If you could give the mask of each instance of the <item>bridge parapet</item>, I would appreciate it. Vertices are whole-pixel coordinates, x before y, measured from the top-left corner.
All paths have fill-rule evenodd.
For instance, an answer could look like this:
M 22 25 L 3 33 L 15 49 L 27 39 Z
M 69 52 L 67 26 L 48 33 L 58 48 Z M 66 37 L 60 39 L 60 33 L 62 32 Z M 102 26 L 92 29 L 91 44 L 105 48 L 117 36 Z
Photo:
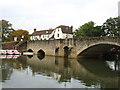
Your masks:
M 83 38 L 77 39 L 75 43 L 76 43 L 76 45 L 77 57 L 79 55 L 88 56 L 91 55 L 89 56 L 93 55 L 91 56 L 96 56 L 100 55 L 101 57 L 101 55 L 109 50 L 114 46 L 120 46 L 120 37 L 95 37 L 93 38 Z M 80 54 L 84 51 L 85 51 L 84 54 Z

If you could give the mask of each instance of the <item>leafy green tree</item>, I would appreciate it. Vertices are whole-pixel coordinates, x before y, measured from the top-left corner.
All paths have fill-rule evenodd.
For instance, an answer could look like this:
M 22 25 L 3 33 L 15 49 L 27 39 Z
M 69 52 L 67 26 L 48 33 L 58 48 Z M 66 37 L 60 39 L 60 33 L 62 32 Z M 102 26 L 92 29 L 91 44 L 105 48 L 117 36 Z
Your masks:
M 74 37 L 93 37 L 102 36 L 100 35 L 104 36 L 105 34 L 103 30 L 102 31 L 101 26 L 95 26 L 95 23 L 93 21 L 89 21 L 91 22 L 85 23 L 85 24 L 81 26 L 77 29 L 76 30 L 74 33 Z
M 17 37 L 17 40 L 20 41 L 21 39 L 25 40 L 29 40 L 30 39 L 29 32 L 26 30 L 19 29 L 19 30 L 14 31 L 12 34 L 13 37 Z
M 12 24 L 8 22 L 10 21 L 3 20 L 0 20 L 1 26 L 2 40 L 3 42 L 8 41 L 12 41 L 13 39 L 11 36 L 11 35 L 14 30 L 12 27 Z
M 101 26 L 96 26 L 93 28 L 92 35 L 94 37 L 105 36 L 106 35 L 104 31 L 104 30 L 101 29 Z
M 104 30 L 107 36 L 120 36 L 120 17 L 114 17 L 116 18 L 111 18 L 107 19 L 105 23 L 103 23 L 102 28 L 102 30 Z

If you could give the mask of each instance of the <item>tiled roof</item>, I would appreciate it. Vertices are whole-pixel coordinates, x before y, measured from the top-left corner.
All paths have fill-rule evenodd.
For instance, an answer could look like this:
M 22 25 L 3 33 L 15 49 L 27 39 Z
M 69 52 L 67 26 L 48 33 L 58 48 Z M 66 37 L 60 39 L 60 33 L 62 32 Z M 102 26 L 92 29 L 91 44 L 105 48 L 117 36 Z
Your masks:
M 33 35 L 38 35 L 47 34 L 51 34 L 52 33 L 54 29 L 50 29 L 52 30 L 47 30 L 35 31 L 31 34 Z
M 73 34 L 73 27 L 71 25 L 71 27 L 63 25 L 61 25 L 56 28 L 61 28 L 62 29 L 62 33 Z M 46 34 L 50 34 L 56 29 L 51 29 L 49 30 L 45 30 L 35 31 L 30 35 L 41 35 Z
M 61 28 L 63 33 L 72 34 L 73 34 L 73 27 L 71 25 L 71 27 L 63 25 L 61 25 L 56 28 Z

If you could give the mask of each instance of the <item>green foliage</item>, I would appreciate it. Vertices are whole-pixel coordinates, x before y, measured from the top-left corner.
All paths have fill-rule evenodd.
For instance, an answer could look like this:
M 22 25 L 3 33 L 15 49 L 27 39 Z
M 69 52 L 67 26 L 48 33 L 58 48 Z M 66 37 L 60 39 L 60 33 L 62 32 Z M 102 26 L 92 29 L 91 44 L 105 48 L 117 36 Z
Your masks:
M 29 32 L 26 30 L 19 29 L 19 30 L 14 31 L 12 34 L 13 37 L 17 37 L 17 39 L 19 42 L 22 38 L 25 42 L 25 40 L 29 40 L 30 39 Z M 22 37 L 23 36 L 25 37 Z
M 95 23 L 93 21 L 89 21 L 91 22 L 85 23 L 85 24 L 81 26 L 77 29 L 76 30 L 74 33 L 74 37 L 93 37 L 102 36 L 100 35 L 104 36 L 105 34 L 103 30 L 102 31 L 101 26 L 96 26 L 95 28 Z
M 10 21 L 8 21 L 4 20 L 0 20 L 1 26 L 2 32 L 1 30 L 2 36 L 2 40 L 3 42 L 8 41 L 12 41 L 13 39 L 11 36 L 11 35 L 14 30 L 12 27 L 12 24 L 8 22 Z
M 116 18 L 111 18 L 107 19 L 105 23 L 103 23 L 102 28 L 102 30 L 104 30 L 106 34 L 106 35 L 111 36 L 120 36 L 120 17 L 114 17 Z
M 104 22 L 102 26 L 95 26 L 95 23 L 92 21 L 89 22 L 84 24 L 84 25 L 81 26 L 77 29 L 76 30 L 74 33 L 74 37 L 90 37 L 105 36 L 120 36 L 120 17 L 116 17 L 114 18 L 110 18 L 105 21 L 107 22 Z

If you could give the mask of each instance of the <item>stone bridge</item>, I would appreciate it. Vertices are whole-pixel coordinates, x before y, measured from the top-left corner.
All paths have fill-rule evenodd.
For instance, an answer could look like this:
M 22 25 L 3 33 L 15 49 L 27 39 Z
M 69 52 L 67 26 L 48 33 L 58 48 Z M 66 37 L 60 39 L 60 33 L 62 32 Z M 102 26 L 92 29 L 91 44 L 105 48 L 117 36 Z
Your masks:
M 61 56 L 71 58 L 76 58 L 80 56 L 83 57 L 81 56 L 90 57 L 101 57 L 103 54 L 104 53 L 108 52 L 115 47 L 118 48 L 120 48 L 120 37 L 92 37 L 90 38 L 86 38 L 70 39 L 66 39 L 62 40 L 64 39 L 56 40 L 49 40 L 39 41 L 41 40 L 29 41 L 27 43 L 27 51 L 32 52 L 34 52 L 34 54 L 53 55 L 51 56 Z

